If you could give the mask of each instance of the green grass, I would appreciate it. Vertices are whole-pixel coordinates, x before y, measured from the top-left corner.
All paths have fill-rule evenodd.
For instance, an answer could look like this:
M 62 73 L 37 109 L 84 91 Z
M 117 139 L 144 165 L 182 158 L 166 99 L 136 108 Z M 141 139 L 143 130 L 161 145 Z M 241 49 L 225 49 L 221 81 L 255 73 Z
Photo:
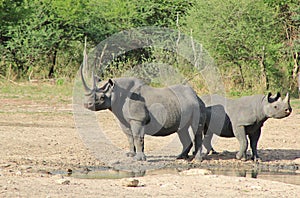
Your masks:
M 0 82 L 0 98 L 13 99 L 36 100 L 49 101 L 53 102 L 68 103 L 72 102 L 72 98 L 73 84 L 71 83 L 65 83 L 60 85 L 56 84 L 44 83 L 21 83 L 15 84 L 7 82 Z
M 293 110 L 300 113 L 300 99 L 293 99 L 289 102 L 291 103 L 291 108 L 292 106 Z

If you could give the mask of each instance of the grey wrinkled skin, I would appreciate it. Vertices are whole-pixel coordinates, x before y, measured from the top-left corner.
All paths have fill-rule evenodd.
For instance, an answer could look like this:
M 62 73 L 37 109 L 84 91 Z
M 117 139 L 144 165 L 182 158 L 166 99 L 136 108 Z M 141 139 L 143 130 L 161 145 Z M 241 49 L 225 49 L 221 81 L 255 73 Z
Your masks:
M 234 100 L 225 98 L 218 95 L 208 95 L 201 97 L 206 106 L 207 119 L 205 125 L 205 135 L 203 141 L 203 146 L 207 149 L 207 153 L 211 151 L 215 152 L 211 144 L 211 140 L 214 134 L 223 137 L 235 137 L 239 140 L 240 147 L 236 157 L 238 159 L 246 160 L 246 153 L 248 146 L 247 135 L 249 139 L 252 152 L 252 160 L 257 161 L 260 159 L 257 153 L 257 145 L 261 132 L 261 128 L 266 120 L 269 118 L 281 119 L 290 115 L 292 111 L 290 104 L 289 94 L 282 100 L 279 93 L 272 97 L 271 92 L 267 96 L 263 95 L 246 96 Z
M 178 135 L 183 147 L 182 152 L 177 158 L 188 158 L 188 154 L 193 144 L 188 131 L 190 127 L 193 131 L 194 137 L 195 159 L 201 160 L 201 154 L 203 130 L 206 117 L 204 104 L 190 87 L 185 85 L 176 85 L 163 88 L 155 88 L 145 85 L 143 81 L 136 78 L 118 78 L 110 79 L 100 88 L 97 87 L 95 78 L 92 90 L 87 86 L 83 76 L 81 66 L 81 77 L 86 93 L 84 107 L 93 111 L 98 111 L 108 109 L 116 116 L 120 123 L 122 129 L 127 136 L 129 144 L 130 150 L 127 156 L 133 157 L 137 160 L 147 160 L 144 151 L 144 135 L 161 136 L 166 136 L 176 132 Z

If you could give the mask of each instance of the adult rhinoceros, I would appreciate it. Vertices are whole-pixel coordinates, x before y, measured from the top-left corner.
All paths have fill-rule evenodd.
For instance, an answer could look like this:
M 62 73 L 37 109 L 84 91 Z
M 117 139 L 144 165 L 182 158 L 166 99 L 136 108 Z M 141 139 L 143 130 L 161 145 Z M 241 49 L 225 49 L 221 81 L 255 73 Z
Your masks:
M 83 84 L 85 91 L 85 102 L 84 106 L 88 109 L 94 111 L 98 111 L 108 109 L 117 117 L 123 130 L 128 138 L 130 150 L 127 156 L 133 156 L 137 160 L 146 160 L 144 153 L 144 135 L 161 136 L 168 136 L 176 131 L 183 146 L 182 152 L 177 158 L 187 158 L 190 150 L 193 145 L 188 130 L 190 126 L 193 131 L 194 135 L 196 159 L 201 160 L 201 156 L 202 138 L 205 119 L 205 106 L 193 90 L 192 88 L 186 85 L 176 85 L 163 88 L 154 88 L 145 84 L 142 80 L 135 78 L 117 78 L 109 79 L 102 87 L 97 88 L 95 78 L 92 89 L 88 87 L 83 76 L 82 67 L 80 71 Z
M 256 161 L 260 159 L 257 153 L 257 145 L 261 132 L 261 128 L 266 120 L 269 118 L 274 118 L 278 119 L 286 117 L 290 115 L 292 111 L 290 104 L 289 94 L 287 93 L 286 97 L 282 100 L 279 92 L 273 98 L 271 92 L 267 96 L 263 95 L 246 96 L 238 99 L 228 99 L 218 95 L 209 95 L 201 97 L 206 106 L 207 119 L 205 125 L 205 136 L 203 142 L 204 147 L 209 151 L 214 151 L 211 145 L 211 140 L 214 134 L 223 137 L 236 137 L 240 143 L 240 148 L 236 156 L 237 159 L 246 159 L 246 153 L 248 146 L 247 135 L 249 138 L 252 151 L 252 159 Z

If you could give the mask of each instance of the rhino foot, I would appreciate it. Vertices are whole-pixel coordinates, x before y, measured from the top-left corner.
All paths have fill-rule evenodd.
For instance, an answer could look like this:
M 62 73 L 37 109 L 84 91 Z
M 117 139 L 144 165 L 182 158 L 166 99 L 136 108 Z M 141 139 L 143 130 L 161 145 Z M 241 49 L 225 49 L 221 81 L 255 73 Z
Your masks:
M 181 159 L 188 160 L 189 158 L 189 156 L 185 154 L 181 154 L 177 156 L 176 159 Z
M 135 156 L 134 157 L 135 160 L 140 161 L 146 161 L 146 157 L 143 152 L 137 152 Z
M 262 159 L 259 157 L 252 156 L 251 159 L 252 160 L 255 162 L 259 162 L 257 163 L 262 162 Z
M 194 157 L 193 162 L 200 163 L 205 159 L 202 158 L 204 157 L 198 154 Z
M 137 154 L 134 152 L 129 152 L 125 154 L 127 155 L 125 156 L 129 157 L 133 157 Z
M 239 151 L 236 155 L 236 159 L 243 161 L 247 161 L 247 158 L 245 154 L 240 154 L 240 153 Z
M 220 153 L 216 151 L 212 148 L 212 149 L 208 154 L 218 155 Z

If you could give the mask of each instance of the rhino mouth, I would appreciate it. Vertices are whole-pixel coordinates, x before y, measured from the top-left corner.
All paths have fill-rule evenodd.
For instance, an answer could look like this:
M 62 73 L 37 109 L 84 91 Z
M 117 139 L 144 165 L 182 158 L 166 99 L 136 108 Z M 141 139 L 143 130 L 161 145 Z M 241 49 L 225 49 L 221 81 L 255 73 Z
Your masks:
M 83 106 L 84 104 L 84 108 L 94 111 L 96 111 L 96 107 L 95 104 L 84 103 Z
M 279 119 L 287 117 L 292 113 L 292 109 L 286 109 L 282 114 L 274 116 L 274 118 Z

